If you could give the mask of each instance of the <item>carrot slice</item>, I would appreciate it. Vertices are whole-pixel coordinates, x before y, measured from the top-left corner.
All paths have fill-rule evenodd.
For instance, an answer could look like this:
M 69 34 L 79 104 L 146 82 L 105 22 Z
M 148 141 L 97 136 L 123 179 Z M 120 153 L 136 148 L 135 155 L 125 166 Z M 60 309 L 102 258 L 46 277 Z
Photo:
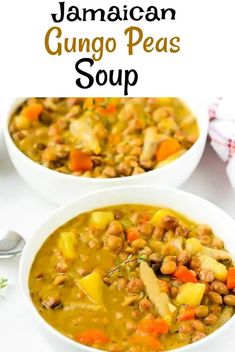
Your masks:
M 197 283 L 198 281 L 191 271 L 186 267 L 182 265 L 180 265 L 173 274 L 174 277 L 178 279 L 184 283 L 188 283 L 189 282 L 193 283 Z
M 128 242 L 132 242 L 137 239 L 141 237 L 140 236 L 138 229 L 137 231 L 137 228 L 129 228 L 127 231 L 127 238 Z
M 187 307 L 178 317 L 178 321 L 183 321 L 195 319 L 195 308 L 191 307 Z
M 84 152 L 75 149 L 70 152 L 69 162 L 70 168 L 73 171 L 83 171 L 83 172 L 92 170 L 93 164 L 90 156 Z
M 230 268 L 228 273 L 227 282 L 227 287 L 228 289 L 232 289 L 235 288 L 235 268 L 233 267 L 234 268 Z
M 74 337 L 75 340 L 82 343 L 86 344 L 90 344 L 99 343 L 104 344 L 109 342 L 109 338 L 107 337 L 103 331 L 94 329 L 95 330 L 89 330 L 79 333 L 77 333 Z
M 150 220 L 150 215 L 146 213 L 142 213 L 139 218 L 139 222 L 142 224 L 145 223 Z
M 162 141 L 157 150 L 156 154 L 156 158 L 158 162 L 160 162 L 166 159 L 170 156 L 178 151 L 182 148 L 180 144 L 176 139 L 170 138 L 163 141 Z
M 101 104 L 105 103 L 105 98 L 101 97 L 97 97 L 96 99 L 95 97 L 95 101 L 97 105 L 101 105 Z
M 116 112 L 116 108 L 115 104 L 112 104 L 110 103 L 108 104 L 106 109 L 108 114 L 111 114 Z
M 107 111 L 104 107 L 100 106 L 99 106 L 97 107 L 96 107 L 95 111 L 101 116 L 106 116 L 107 115 Z
M 97 106 L 95 110 L 100 116 L 107 116 L 105 115 L 114 114 L 112 113 L 116 112 L 116 108 L 115 104 L 113 104 L 109 103 L 109 104 L 106 105 L 108 106 Z
M 163 346 L 162 345 L 155 337 L 146 335 L 144 336 L 134 335 L 131 339 L 132 344 L 139 346 L 144 347 L 148 350 L 149 349 L 153 350 L 152 349 L 156 351 L 163 350 Z
M 141 321 L 140 322 L 137 329 L 137 332 L 150 334 L 151 335 L 160 335 L 167 334 L 169 330 L 169 326 L 166 322 L 165 320 L 158 318 L 156 319 L 145 319 Z
M 43 105 L 39 103 L 34 103 L 30 105 L 25 107 L 22 111 L 22 114 L 29 120 L 33 122 L 33 121 L 37 121 L 39 118 L 39 117 L 43 111 Z

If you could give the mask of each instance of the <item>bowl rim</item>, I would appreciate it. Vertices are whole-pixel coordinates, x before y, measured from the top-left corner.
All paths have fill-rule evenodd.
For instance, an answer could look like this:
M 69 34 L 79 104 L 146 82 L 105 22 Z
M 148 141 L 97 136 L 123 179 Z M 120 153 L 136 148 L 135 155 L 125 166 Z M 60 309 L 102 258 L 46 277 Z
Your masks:
M 79 176 L 74 175 L 70 174 L 61 173 L 55 170 L 46 167 L 36 162 L 30 158 L 26 155 L 17 147 L 12 138 L 9 130 L 9 126 L 12 115 L 16 108 L 22 104 L 27 98 L 16 98 L 10 105 L 7 110 L 3 131 L 6 144 L 13 148 L 14 152 L 18 154 L 30 167 L 32 167 L 41 172 L 47 173 L 47 174 L 52 176 L 59 177 L 62 179 L 74 181 L 76 182 L 96 184 L 112 184 L 110 185 L 121 183 L 125 181 L 135 180 L 137 181 L 147 176 L 154 174 L 160 174 L 166 172 L 171 169 L 172 165 L 175 166 L 194 152 L 198 145 L 204 141 L 207 135 L 209 126 L 209 117 L 207 116 L 204 118 L 199 119 L 197 114 L 190 108 L 187 98 L 182 97 L 178 97 L 183 103 L 191 109 L 196 118 L 199 130 L 199 134 L 198 138 L 191 148 L 174 160 L 167 164 L 159 168 L 154 169 L 140 174 L 121 177 L 107 178 L 98 178 Z M 205 110 L 204 112 L 206 115 L 207 109 L 206 105 L 201 109 Z
M 37 228 L 27 242 L 22 254 L 19 267 L 19 283 L 21 292 L 33 316 L 47 332 L 51 334 L 57 339 L 61 340 L 69 346 L 89 352 L 94 352 L 105 351 L 103 350 L 97 349 L 74 341 L 57 330 L 48 323 L 39 313 L 30 298 L 29 292 L 26 292 L 25 287 L 25 281 L 28 290 L 29 289 L 28 276 L 25 271 L 29 268 L 28 275 L 30 271 L 29 265 L 25 267 L 24 261 L 26 260 L 26 254 L 35 239 L 40 233 L 41 229 L 47 224 L 56 216 L 61 213 L 64 213 L 68 208 L 75 207 L 79 202 L 86 201 L 87 198 L 91 199 L 95 195 L 103 195 L 113 191 L 117 192 L 131 189 L 135 190 L 144 190 L 148 189 L 153 191 L 175 192 L 179 197 L 182 196 L 190 197 L 196 199 L 201 202 L 206 206 L 218 211 L 226 218 L 235 225 L 235 221 L 232 217 L 219 207 L 213 203 L 193 193 L 165 186 L 156 186 L 128 185 L 124 186 L 114 187 L 107 189 L 102 189 L 97 191 L 89 192 L 88 194 L 78 197 L 53 211 Z M 199 347 L 219 336 L 233 324 L 235 323 L 235 313 L 227 322 L 209 335 L 200 340 L 184 346 L 171 350 L 177 352 L 186 352 L 191 349 Z M 41 244 L 42 245 L 50 235 L 50 233 Z M 90 211 L 95 208 L 90 207 L 88 211 Z M 36 250 L 33 259 L 38 252 L 38 250 Z M 82 214 L 82 212 L 78 211 L 78 214 Z M 67 222 L 72 218 L 68 218 Z

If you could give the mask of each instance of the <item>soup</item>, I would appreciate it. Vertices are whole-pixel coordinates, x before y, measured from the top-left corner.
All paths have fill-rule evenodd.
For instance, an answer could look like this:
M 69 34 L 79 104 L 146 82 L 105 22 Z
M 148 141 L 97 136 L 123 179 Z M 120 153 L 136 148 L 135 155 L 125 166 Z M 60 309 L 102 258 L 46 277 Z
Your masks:
M 194 144 L 198 137 L 199 133 L 196 119 L 190 110 L 180 99 L 174 98 L 30 98 L 23 103 L 12 116 L 9 127 L 12 138 L 18 148 L 32 160 L 48 168 L 62 173 L 95 178 L 110 178 L 130 176 L 140 174 L 160 167 L 178 158 Z
M 195 342 L 212 333 L 232 317 L 235 305 L 235 271 L 230 253 L 224 249 L 223 242 L 216 236 L 208 225 L 198 224 L 172 210 L 143 205 L 120 205 L 92 211 L 80 215 L 56 230 L 45 242 L 35 257 L 29 276 L 29 285 L 32 301 L 41 316 L 54 328 L 69 338 L 80 343 L 107 351 L 151 352 L 169 350 Z

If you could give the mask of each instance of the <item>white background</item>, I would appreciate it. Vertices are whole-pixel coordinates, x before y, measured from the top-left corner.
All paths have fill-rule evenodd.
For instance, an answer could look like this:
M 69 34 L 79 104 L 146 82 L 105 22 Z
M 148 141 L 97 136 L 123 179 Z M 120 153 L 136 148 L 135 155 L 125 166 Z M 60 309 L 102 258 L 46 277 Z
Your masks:
M 103 67 L 107 70 L 120 68 L 125 69 L 135 68 L 139 73 L 139 81 L 137 85 L 130 89 L 130 95 L 143 96 L 151 95 L 170 96 L 186 95 L 192 93 L 208 94 L 212 96 L 223 95 L 230 92 L 235 79 L 234 64 L 235 60 L 234 39 L 234 0 L 157 0 L 132 0 L 124 1 L 98 0 L 67 0 L 66 3 L 86 7 L 100 7 L 107 8 L 112 5 L 121 4 L 146 7 L 151 4 L 160 7 L 173 7 L 177 10 L 176 21 L 165 21 L 148 23 L 144 21 L 131 23 L 67 22 L 60 24 L 66 36 L 78 37 L 113 36 L 117 38 L 118 46 L 116 53 L 104 55 L 104 59 L 93 66 L 92 73 Z M 46 32 L 51 26 L 55 25 L 51 18 L 50 14 L 58 10 L 58 0 L 40 0 L 12 0 L 10 1 L 1 1 L 0 22 L 0 41 L 1 47 L 0 82 L 1 94 L 11 96 L 47 96 L 92 95 L 97 96 L 106 95 L 119 96 L 123 94 L 123 89 L 119 87 L 111 87 L 107 85 L 101 88 L 96 85 L 88 90 L 81 90 L 75 85 L 75 81 L 78 77 L 74 67 L 76 61 L 83 57 L 87 57 L 87 53 L 79 54 L 65 54 L 60 57 L 50 56 L 44 48 L 44 37 Z M 134 56 L 128 57 L 126 47 L 126 38 L 123 33 L 125 28 L 133 24 L 139 26 L 143 29 L 145 36 L 152 36 L 157 39 L 163 36 L 181 36 L 181 51 L 176 54 L 154 53 L 144 53 L 140 46 Z

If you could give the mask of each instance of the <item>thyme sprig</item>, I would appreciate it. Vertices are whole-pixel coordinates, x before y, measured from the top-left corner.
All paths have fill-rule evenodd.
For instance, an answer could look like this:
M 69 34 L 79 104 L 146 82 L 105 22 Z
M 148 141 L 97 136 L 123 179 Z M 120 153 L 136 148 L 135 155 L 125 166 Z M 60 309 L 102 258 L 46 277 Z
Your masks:
M 139 262 L 144 261 L 148 258 L 147 257 L 146 255 L 142 255 L 136 258 L 133 258 L 133 255 L 129 255 L 126 260 L 122 262 L 122 263 L 118 265 L 108 272 L 108 276 L 114 275 L 113 274 L 117 271 L 121 269 L 121 268 L 127 264 L 134 262 L 141 263 Z
M 2 289 L 7 286 L 8 279 L 1 277 L 0 278 L 0 289 Z

